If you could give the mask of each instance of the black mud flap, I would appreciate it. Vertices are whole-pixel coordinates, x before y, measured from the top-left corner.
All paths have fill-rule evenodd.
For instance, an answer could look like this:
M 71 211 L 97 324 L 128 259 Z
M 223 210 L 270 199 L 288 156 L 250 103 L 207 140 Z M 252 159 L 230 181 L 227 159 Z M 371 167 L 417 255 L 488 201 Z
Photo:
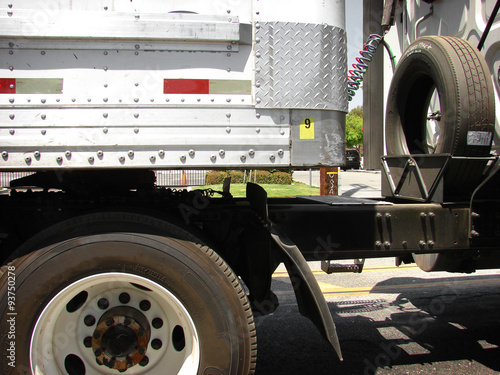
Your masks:
M 267 204 L 267 193 L 263 188 L 256 184 L 248 183 L 246 191 L 247 198 L 251 205 L 253 211 L 263 223 L 268 230 L 273 240 L 283 252 L 283 259 L 290 277 L 294 282 L 294 289 L 298 304 L 300 313 L 311 320 L 319 330 L 322 336 L 332 345 L 341 361 L 342 357 L 339 340 L 333 320 L 325 299 L 314 275 L 302 254 L 298 248 L 278 226 L 270 221 L 268 217 Z

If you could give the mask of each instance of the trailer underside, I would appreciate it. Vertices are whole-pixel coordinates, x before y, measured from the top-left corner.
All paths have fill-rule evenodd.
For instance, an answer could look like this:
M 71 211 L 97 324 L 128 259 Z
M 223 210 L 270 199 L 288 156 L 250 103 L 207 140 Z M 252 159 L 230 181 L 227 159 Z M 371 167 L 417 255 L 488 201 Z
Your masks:
M 94 171 L 59 174 L 51 173 L 37 174 L 18 181 L 17 185 L 31 185 L 39 188 L 13 188 L 8 195 L 0 196 L 2 210 L 0 250 L 3 262 L 56 242 L 79 236 L 113 231 L 153 234 L 171 236 L 163 231 L 163 223 L 174 224 L 183 230 L 182 239 L 194 240 L 208 245 L 220 254 L 262 300 L 268 299 L 270 278 L 276 266 L 282 261 L 281 254 L 255 215 L 254 209 L 247 198 L 234 198 L 227 192 L 216 193 L 209 190 L 197 190 L 189 191 L 155 187 L 150 172 L 127 172 Z M 475 192 L 473 197 L 456 202 L 414 202 L 397 197 L 390 198 L 366 199 L 337 196 L 305 196 L 265 199 L 269 218 L 298 248 L 306 261 L 373 258 L 378 257 L 396 257 L 405 262 L 412 262 L 417 255 L 441 253 L 441 260 L 427 270 L 445 270 L 457 272 L 472 272 L 476 269 L 500 267 L 500 257 L 497 250 L 499 232 L 497 216 L 498 208 L 498 173 L 492 173 L 489 179 Z
M 498 223 L 498 169 L 496 164 L 488 178 L 467 199 L 451 202 L 412 201 L 399 196 L 381 199 L 363 199 L 338 196 L 302 196 L 287 198 L 269 198 L 261 186 L 248 183 L 246 198 L 232 198 L 228 183 L 222 192 L 207 190 L 178 190 L 155 187 L 152 172 L 145 171 L 78 171 L 63 173 L 37 173 L 14 182 L 8 195 L 1 195 L 0 250 L 4 267 L 19 267 L 34 254 L 40 263 L 46 258 L 36 254 L 53 253 L 62 260 L 65 253 L 81 259 L 105 257 L 94 265 L 100 270 L 94 275 L 101 295 L 118 293 L 120 297 L 130 294 L 126 288 L 108 289 L 106 279 L 113 278 L 118 266 L 123 283 L 135 286 L 136 271 L 162 280 L 175 270 L 165 273 L 164 267 L 175 265 L 186 250 L 196 257 L 200 249 L 212 259 L 221 259 L 215 269 L 227 269 L 243 282 L 248 292 L 246 298 L 254 316 L 271 314 L 280 304 L 271 288 L 272 275 L 279 264 L 284 263 L 292 280 L 300 312 L 312 321 L 342 359 L 341 349 L 335 326 L 323 295 L 306 261 L 325 261 L 325 272 L 362 272 L 363 258 L 396 257 L 398 263 L 415 261 L 423 270 L 445 270 L 455 272 L 473 272 L 479 268 L 500 268 L 500 257 L 497 246 L 500 229 Z M 66 304 L 57 296 L 52 298 L 36 323 L 43 328 L 33 330 L 42 344 L 46 339 L 43 333 L 50 321 L 43 314 L 61 321 L 61 306 L 70 312 L 72 305 L 86 304 L 78 297 L 91 291 L 82 278 L 69 285 L 62 296 L 77 301 Z M 107 329 L 104 322 L 110 314 L 132 320 L 140 333 L 150 327 L 149 319 L 143 317 L 141 305 L 122 307 L 123 301 L 102 315 L 93 334 L 102 329 L 108 336 L 117 334 L 115 326 Z M 238 341 L 243 351 L 254 354 L 255 340 L 252 316 L 244 302 L 236 311 L 241 311 L 240 335 L 245 338 Z M 174 298 L 165 298 L 163 293 L 153 296 L 143 293 L 146 302 L 164 306 L 165 320 L 184 306 Z M 161 248 L 175 259 L 168 262 L 159 259 L 148 267 L 131 258 L 145 254 L 153 259 Z M 58 266 L 64 279 L 75 277 L 85 266 L 85 260 L 74 269 Z M 132 365 L 147 366 L 150 357 L 124 352 Z M 96 354 L 98 364 L 119 369 L 127 364 Z M 84 345 L 99 353 L 106 344 L 86 334 Z M 88 351 L 83 349 L 79 355 L 65 354 L 65 360 L 83 363 Z M 355 259 L 355 265 L 336 267 L 329 262 L 337 259 Z M 193 326 L 188 319 L 181 324 L 185 341 Z M 182 280 L 193 272 L 201 261 L 195 261 L 188 272 L 179 274 Z M 195 351 L 203 343 L 194 339 L 187 349 Z M 157 290 L 159 284 L 138 284 L 146 290 Z M 234 298 L 234 292 L 228 291 L 218 298 Z M 402 173 L 403 181 L 396 185 L 404 187 L 409 173 Z M 187 304 L 199 295 L 187 293 Z M 128 335 L 130 343 L 136 341 L 133 329 Z M 242 293 L 238 283 L 233 285 L 238 296 Z M 90 331 L 86 320 L 80 331 Z M 213 320 L 217 321 L 222 318 L 214 311 Z M 127 273 L 127 264 L 134 270 Z M 204 330 L 202 322 L 196 326 Z

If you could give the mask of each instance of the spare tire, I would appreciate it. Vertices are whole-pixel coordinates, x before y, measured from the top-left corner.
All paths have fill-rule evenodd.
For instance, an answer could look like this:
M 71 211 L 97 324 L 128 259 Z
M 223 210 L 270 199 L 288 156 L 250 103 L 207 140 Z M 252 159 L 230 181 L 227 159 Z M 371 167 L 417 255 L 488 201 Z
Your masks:
M 436 36 L 427 36 L 418 39 L 410 45 L 401 58 L 391 83 L 387 104 L 385 129 L 387 154 L 392 155 L 425 154 L 450 154 L 456 156 L 481 157 L 489 155 L 493 137 L 495 120 L 494 93 L 489 70 L 484 58 L 472 44 L 460 38 Z M 421 269 L 427 271 L 442 271 L 471 272 L 471 261 L 459 254 L 413 254 L 414 260 Z M 466 160 L 445 181 L 445 189 L 451 190 L 455 187 L 462 189 L 481 177 L 482 172 L 473 160 Z M 432 128 L 430 122 L 434 122 L 436 126 Z
M 465 40 L 453 37 L 427 36 L 418 39 L 410 45 L 401 58 L 391 83 L 387 104 L 385 133 L 387 152 L 390 155 L 445 153 L 457 156 L 488 156 L 491 149 L 495 122 L 494 93 L 489 70 L 484 58 L 474 46 Z M 426 128 L 429 120 L 439 122 L 434 134 L 429 134 Z M 429 116 L 429 107 L 433 96 L 439 108 L 432 109 L 433 116 Z M 434 138 L 434 142 L 427 142 L 428 135 Z

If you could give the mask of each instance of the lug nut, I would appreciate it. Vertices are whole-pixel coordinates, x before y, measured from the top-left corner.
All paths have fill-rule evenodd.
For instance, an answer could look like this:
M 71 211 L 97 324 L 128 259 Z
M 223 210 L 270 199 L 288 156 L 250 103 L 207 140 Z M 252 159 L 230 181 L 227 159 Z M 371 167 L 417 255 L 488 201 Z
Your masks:
M 112 326 L 115 322 L 113 318 L 109 318 L 106 322 L 106 324 L 108 327 Z
M 109 306 L 109 301 L 107 299 L 103 298 L 101 298 L 97 303 L 98 307 L 103 310 L 107 309 Z
M 119 300 L 122 304 L 126 304 L 129 303 L 130 299 L 130 295 L 129 294 L 124 292 L 119 295 Z
M 96 321 L 95 317 L 91 315 L 87 315 L 86 317 L 85 315 L 84 321 L 85 325 L 89 327 L 94 325 Z
M 151 343 L 151 347 L 156 350 L 159 350 L 162 346 L 162 341 L 159 339 L 153 339 Z
M 162 327 L 163 326 L 163 322 L 162 319 L 158 318 L 154 318 L 152 322 L 152 326 L 156 329 L 158 329 Z
M 103 359 L 103 361 L 104 365 L 105 365 L 110 368 L 113 368 L 115 365 L 116 361 L 114 357 L 109 360 L 106 358 Z
M 92 345 L 92 338 L 91 336 L 87 336 L 86 338 L 85 336 L 84 342 L 83 340 L 84 345 L 86 348 L 90 348 Z
M 105 356 L 103 359 L 103 365 L 107 366 L 107 367 L 111 368 L 110 363 L 110 362 Z
M 140 309 L 143 311 L 148 311 L 151 307 L 151 303 L 147 300 L 142 300 L 139 305 Z
M 147 365 L 149 363 L 149 359 L 146 355 L 145 357 L 143 357 L 141 361 L 140 360 L 139 365 L 143 367 Z

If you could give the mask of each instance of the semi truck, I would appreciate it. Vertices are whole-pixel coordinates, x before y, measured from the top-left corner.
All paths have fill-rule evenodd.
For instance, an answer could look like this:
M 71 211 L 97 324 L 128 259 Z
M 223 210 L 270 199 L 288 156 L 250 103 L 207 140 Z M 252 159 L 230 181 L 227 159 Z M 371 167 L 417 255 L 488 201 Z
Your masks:
M 477 0 L 445 1 L 364 1 L 366 42 L 353 68 L 348 70 L 345 1 L 251 0 L 155 0 L 21 1 L 2 1 L 0 19 L 0 172 L 24 172 L 0 196 L 0 330 L 2 338 L 1 370 L 2 374 L 154 374 L 247 375 L 256 372 L 257 342 L 254 317 L 273 313 L 280 305 L 271 287 L 272 273 L 283 262 L 291 278 L 300 313 L 313 322 L 341 360 L 341 347 L 332 316 L 307 261 L 321 261 L 325 272 L 361 272 L 365 258 L 394 257 L 398 264 L 414 262 L 424 271 L 473 272 L 477 269 L 500 267 L 498 125 L 500 78 L 498 2 Z M 345 165 L 345 121 L 349 100 L 363 84 L 365 126 L 365 166 L 381 170 L 382 197 L 366 199 L 330 195 L 269 198 L 261 185 L 247 183 L 246 198 L 234 198 L 227 179 L 221 191 L 160 187 L 154 182 L 156 170 L 234 170 L 331 167 Z M 354 259 L 352 266 L 335 264 L 340 260 Z

